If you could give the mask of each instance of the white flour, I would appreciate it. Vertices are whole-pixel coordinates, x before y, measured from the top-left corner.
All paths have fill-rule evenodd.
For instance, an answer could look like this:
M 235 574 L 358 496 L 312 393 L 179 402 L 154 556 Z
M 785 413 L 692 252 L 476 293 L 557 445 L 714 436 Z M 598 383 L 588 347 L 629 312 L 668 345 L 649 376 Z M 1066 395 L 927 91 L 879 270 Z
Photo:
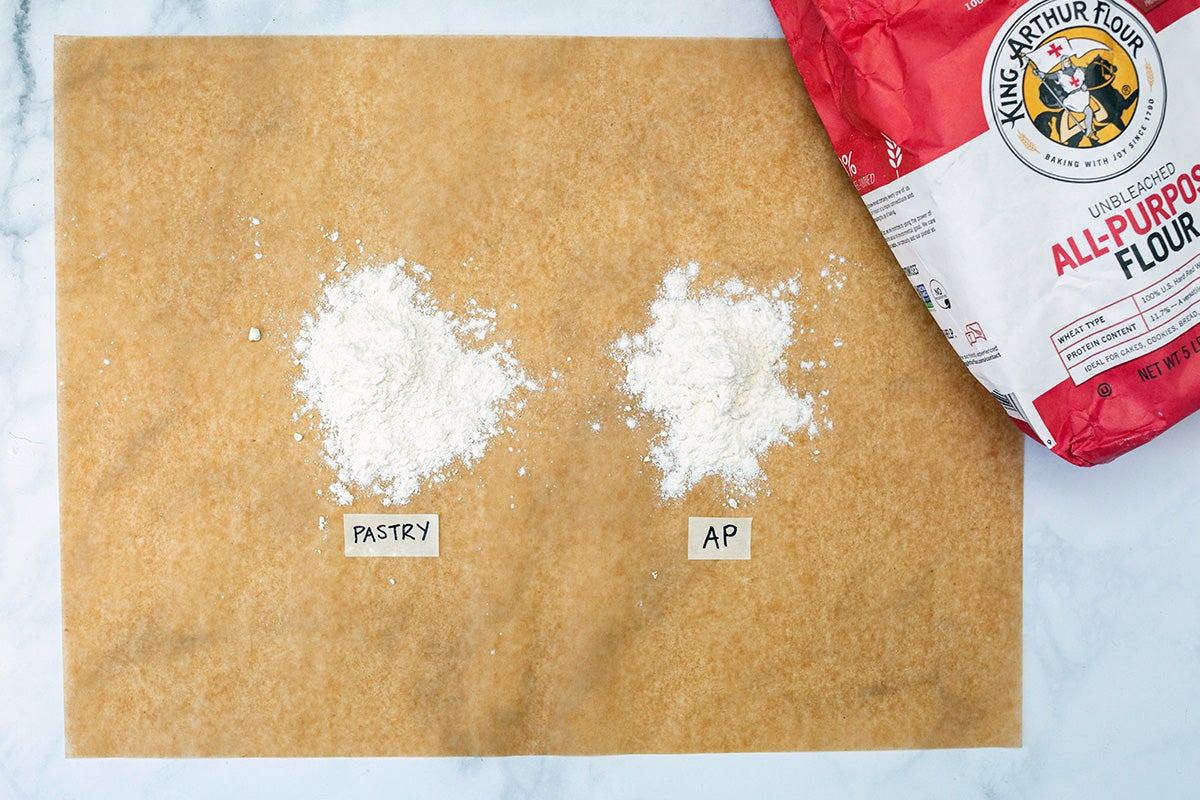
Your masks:
M 660 493 L 669 500 L 683 495 L 705 476 L 718 475 L 730 489 L 754 496 L 755 486 L 765 477 L 758 459 L 772 446 L 788 442 L 792 434 L 803 429 L 810 438 L 818 433 L 813 397 L 794 393 L 782 383 L 786 370 L 784 354 L 793 340 L 792 307 L 782 296 L 799 291 L 795 281 L 775 287 L 770 297 L 749 288 L 735 278 L 708 292 L 691 291 L 700 268 L 695 263 L 671 270 L 663 279 L 659 296 L 650 307 L 652 322 L 644 333 L 622 336 L 615 345 L 615 355 L 626 368 L 625 388 L 664 428 L 652 441 L 648 459 L 662 471 Z
M 426 481 L 440 481 L 458 465 L 468 466 L 483 455 L 491 438 L 498 432 L 512 392 L 520 386 L 535 388 L 523 375 L 515 360 L 499 345 L 470 350 L 461 343 L 469 335 L 481 340 L 494 326 L 494 312 L 479 309 L 470 317 L 462 320 L 438 308 L 430 296 L 421 292 L 410 271 L 427 280 L 427 270 L 401 262 L 366 268 L 327 286 L 316 314 L 306 316 L 295 346 L 302 373 L 295 386 L 306 407 L 319 413 L 327 463 L 338 473 L 330 493 L 342 504 L 350 503 L 352 487 L 382 496 L 385 504 L 405 505 Z

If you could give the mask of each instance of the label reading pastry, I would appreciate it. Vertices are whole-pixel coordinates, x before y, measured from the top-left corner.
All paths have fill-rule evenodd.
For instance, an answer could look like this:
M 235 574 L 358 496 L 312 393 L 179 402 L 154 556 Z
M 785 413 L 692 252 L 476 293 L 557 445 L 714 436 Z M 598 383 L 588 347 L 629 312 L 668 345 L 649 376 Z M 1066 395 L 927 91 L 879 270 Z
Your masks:
M 439 557 L 439 535 L 438 516 L 429 514 L 345 514 L 344 518 L 345 556 L 392 557 Z

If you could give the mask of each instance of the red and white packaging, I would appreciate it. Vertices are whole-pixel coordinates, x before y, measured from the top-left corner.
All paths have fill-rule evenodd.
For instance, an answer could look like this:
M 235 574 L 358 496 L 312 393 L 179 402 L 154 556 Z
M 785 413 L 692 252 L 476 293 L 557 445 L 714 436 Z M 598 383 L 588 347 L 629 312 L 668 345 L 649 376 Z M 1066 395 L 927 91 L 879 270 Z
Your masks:
M 1134 5 L 1115 0 L 772 0 L 803 80 L 838 155 L 908 277 L 958 355 L 1024 431 L 1076 465 L 1102 464 L 1152 438 L 1200 407 L 1200 68 L 1200 0 L 1152 0 Z

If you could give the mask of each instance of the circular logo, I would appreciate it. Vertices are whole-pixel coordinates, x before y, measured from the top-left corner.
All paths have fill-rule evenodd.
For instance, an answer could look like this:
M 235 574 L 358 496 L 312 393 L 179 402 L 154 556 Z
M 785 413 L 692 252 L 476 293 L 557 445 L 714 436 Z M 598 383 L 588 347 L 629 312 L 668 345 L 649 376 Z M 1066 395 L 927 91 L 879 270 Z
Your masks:
M 928 289 L 932 300 L 937 306 L 947 310 L 951 308 L 951 303 L 949 295 L 941 283 L 936 280 L 930 280 Z
M 1013 154 L 1036 172 L 1060 180 L 1082 183 L 1100 181 L 1127 172 L 1147 155 L 1161 128 L 1167 99 L 1161 59 L 1149 27 L 1136 11 L 1113 0 L 1074 1 L 1040 0 L 1016 12 L 992 45 L 984 78 L 984 93 L 989 121 Z

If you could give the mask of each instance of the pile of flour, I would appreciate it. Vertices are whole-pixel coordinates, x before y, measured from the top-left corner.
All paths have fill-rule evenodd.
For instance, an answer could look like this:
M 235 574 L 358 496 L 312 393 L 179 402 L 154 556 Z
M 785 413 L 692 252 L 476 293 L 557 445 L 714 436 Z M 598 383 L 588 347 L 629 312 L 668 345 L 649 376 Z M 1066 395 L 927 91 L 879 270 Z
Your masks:
M 338 476 L 330 491 L 341 504 L 350 503 L 353 487 L 381 496 L 386 505 L 405 505 L 426 481 L 441 481 L 457 466 L 468 466 L 484 454 L 490 439 L 501 430 L 502 415 L 512 410 L 512 394 L 520 387 L 535 388 L 508 352 L 499 345 L 470 349 L 463 341 L 484 338 L 494 327 L 495 313 L 476 307 L 469 318 L 460 318 L 439 309 L 431 297 L 421 291 L 415 276 L 428 280 L 427 270 L 401 262 L 365 268 L 326 286 L 316 313 L 305 317 L 294 347 L 302 372 L 294 387 L 305 403 L 303 411 L 316 410 L 324 436 L 325 458 Z
M 625 369 L 624 387 L 664 428 L 651 442 L 648 460 L 661 470 L 661 495 L 668 499 L 680 497 L 706 476 L 718 475 L 730 490 L 752 496 L 764 475 L 758 459 L 772 446 L 790 442 L 791 435 L 803 429 L 811 439 L 818 432 L 812 395 L 800 396 L 785 386 L 785 352 L 793 341 L 792 307 L 785 297 L 799 290 L 793 281 L 774 288 L 769 295 L 753 290 L 735 279 L 708 291 L 692 291 L 700 267 L 694 263 L 670 270 L 662 282 L 658 298 L 650 305 L 651 323 L 644 333 L 620 336 L 613 353 Z

